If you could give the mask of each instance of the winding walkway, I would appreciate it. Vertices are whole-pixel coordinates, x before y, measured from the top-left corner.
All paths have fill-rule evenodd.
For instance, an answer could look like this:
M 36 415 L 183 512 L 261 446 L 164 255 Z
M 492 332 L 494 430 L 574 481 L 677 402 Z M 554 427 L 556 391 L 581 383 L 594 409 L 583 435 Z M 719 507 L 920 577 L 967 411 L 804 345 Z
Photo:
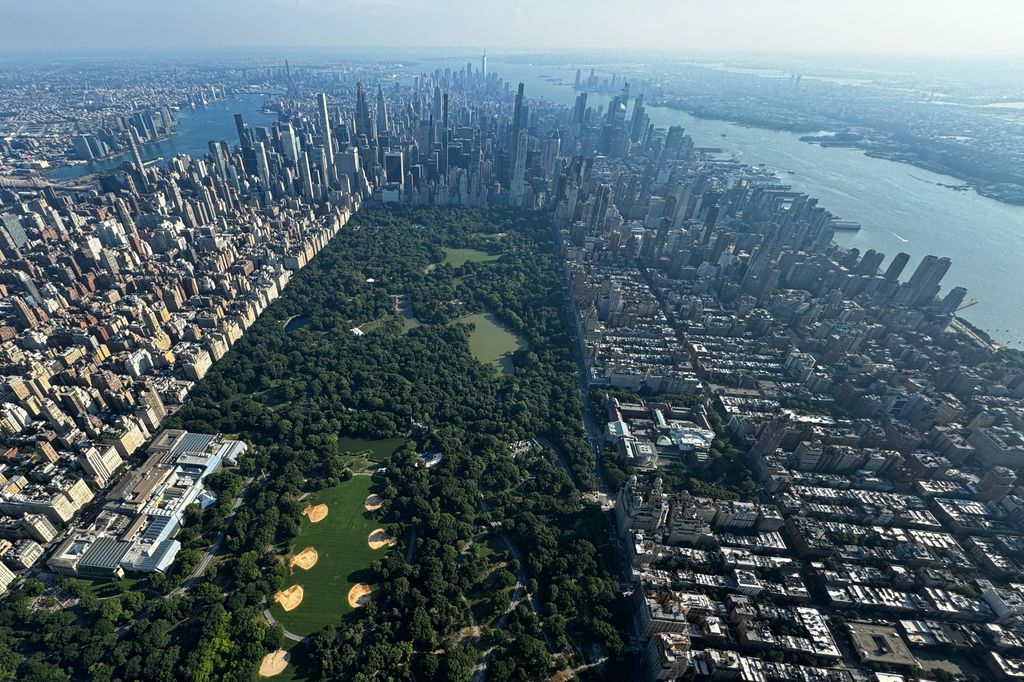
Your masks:
M 307 639 L 308 637 L 298 635 L 288 630 L 282 625 L 283 634 L 286 639 L 297 642 L 301 642 Z M 279 623 L 271 613 L 269 608 L 265 608 L 263 611 L 264 616 L 272 628 Z

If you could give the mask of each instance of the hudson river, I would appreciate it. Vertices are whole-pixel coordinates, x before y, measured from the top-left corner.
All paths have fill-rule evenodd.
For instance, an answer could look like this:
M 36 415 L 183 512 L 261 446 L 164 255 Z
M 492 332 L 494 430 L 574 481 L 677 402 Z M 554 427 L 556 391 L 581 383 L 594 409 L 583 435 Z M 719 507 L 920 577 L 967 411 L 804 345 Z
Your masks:
M 888 260 L 901 250 L 912 256 L 903 276 L 907 279 L 923 255 L 949 256 L 954 263 L 943 281 L 943 292 L 957 285 L 968 288 L 968 299 L 977 298 L 979 302 L 959 314 L 991 335 L 996 342 L 1024 349 L 1024 206 L 1012 206 L 979 195 L 972 190 L 958 191 L 934 184 L 961 185 L 962 181 L 897 162 L 869 157 L 855 149 L 825 148 L 799 141 L 799 134 L 737 125 L 722 121 L 696 118 L 682 111 L 649 106 L 645 108 L 655 127 L 682 126 L 698 146 L 716 147 L 750 165 L 764 164 L 778 173 L 783 182 L 818 199 L 818 203 L 843 219 L 862 224 L 860 232 L 837 232 L 836 241 L 845 246 L 884 252 Z M 491 62 L 489 69 L 514 82 L 524 81 L 526 98 L 544 98 L 571 106 L 576 94 L 571 87 L 546 81 L 544 75 L 563 80 L 571 86 L 576 67 Z M 587 105 L 607 107 L 611 96 L 589 93 Z

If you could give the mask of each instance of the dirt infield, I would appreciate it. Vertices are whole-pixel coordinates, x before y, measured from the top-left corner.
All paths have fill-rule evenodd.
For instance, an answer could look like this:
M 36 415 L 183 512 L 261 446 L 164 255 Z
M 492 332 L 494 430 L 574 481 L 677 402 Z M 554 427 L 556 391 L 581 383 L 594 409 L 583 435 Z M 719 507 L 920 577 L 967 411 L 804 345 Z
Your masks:
M 351 588 L 348 594 L 348 603 L 351 608 L 358 608 L 364 605 L 373 598 L 373 590 L 368 584 L 362 583 L 358 583 Z
M 318 551 L 313 547 L 307 547 L 297 554 L 291 557 L 289 561 L 289 567 L 297 566 L 302 569 L 308 570 L 314 566 L 318 559 Z
M 382 528 L 378 528 L 371 532 L 368 537 L 367 542 L 371 549 L 377 549 L 394 546 L 397 542 L 395 538 L 391 536 Z
M 325 504 L 319 504 L 317 505 L 307 505 L 304 509 L 302 513 L 307 516 L 311 523 L 317 523 L 323 520 L 328 514 L 328 506 Z
M 384 502 L 383 498 L 376 494 L 370 494 L 364 501 L 364 508 L 368 511 L 376 511 L 382 507 Z
M 290 654 L 281 648 L 276 651 L 266 654 L 262 660 L 260 665 L 259 672 L 259 677 L 272 677 L 279 674 L 285 670 L 290 658 Z
M 285 590 L 275 593 L 274 600 L 286 611 L 290 611 L 296 608 L 302 602 L 303 596 L 303 589 L 301 585 L 295 585 Z

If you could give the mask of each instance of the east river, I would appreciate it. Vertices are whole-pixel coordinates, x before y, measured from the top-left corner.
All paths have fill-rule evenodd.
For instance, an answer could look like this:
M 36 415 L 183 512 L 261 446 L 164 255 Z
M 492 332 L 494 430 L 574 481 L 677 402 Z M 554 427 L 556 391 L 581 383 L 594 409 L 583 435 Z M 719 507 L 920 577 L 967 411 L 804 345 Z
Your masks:
M 944 281 L 944 291 L 960 284 L 979 302 L 959 314 L 990 334 L 995 341 L 1024 349 L 1024 207 L 1004 204 L 969 191 L 958 191 L 935 184 L 960 185 L 961 181 L 909 165 L 866 156 L 859 150 L 821 147 L 800 141 L 798 134 L 736 125 L 722 121 L 696 118 L 682 111 L 647 106 L 647 112 L 656 127 L 683 126 L 698 146 L 721 148 L 725 154 L 752 165 L 764 164 L 792 187 L 819 199 L 820 204 L 844 220 L 860 222 L 860 232 L 838 232 L 835 239 L 844 246 L 883 251 L 889 259 L 901 250 L 913 257 L 904 274 L 906 278 L 925 254 L 951 257 L 953 264 Z M 177 112 L 178 133 L 164 141 L 141 147 L 143 160 L 166 159 L 183 152 L 197 157 L 206 153 L 208 140 L 223 140 L 237 144 L 233 113 L 241 113 L 249 125 L 270 125 L 276 117 L 261 113 L 262 95 L 245 95 L 199 108 Z M 576 67 L 491 62 L 490 68 L 512 82 L 524 81 L 527 96 L 571 105 L 576 94 L 571 87 L 544 79 L 544 75 L 572 83 Z M 115 168 L 124 156 L 91 164 L 59 169 L 47 176 L 58 181 Z M 591 94 L 589 104 L 607 106 L 608 96 Z M 436 66 L 426 59 L 419 65 L 425 72 Z

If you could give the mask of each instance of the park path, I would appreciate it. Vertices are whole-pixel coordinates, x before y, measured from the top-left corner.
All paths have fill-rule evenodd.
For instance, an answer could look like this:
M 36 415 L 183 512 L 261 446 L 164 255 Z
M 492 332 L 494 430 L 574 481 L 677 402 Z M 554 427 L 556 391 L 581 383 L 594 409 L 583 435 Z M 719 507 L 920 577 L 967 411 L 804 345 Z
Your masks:
M 301 636 L 291 632 L 282 626 L 283 634 L 286 639 L 297 642 L 301 642 L 307 639 L 307 637 Z M 271 627 L 273 627 L 278 624 L 277 620 L 272 614 L 269 608 L 265 608 L 263 611 L 264 616 L 267 620 Z
M 518 548 L 504 530 L 500 530 L 499 535 L 508 549 L 511 556 L 518 563 L 517 582 L 510 599 L 510 606 L 492 625 L 491 630 L 496 631 L 504 628 L 509 616 L 525 596 L 528 604 L 535 617 L 541 622 L 541 611 L 534 595 L 528 593 L 526 588 L 528 580 L 521 554 Z M 483 652 L 483 657 L 478 663 L 471 678 L 471 682 L 484 682 L 492 653 L 495 647 L 492 645 Z M 549 633 L 541 625 L 541 631 L 549 650 L 554 653 L 555 649 Z M 481 494 L 480 499 L 481 509 L 485 512 L 489 510 L 489 506 Z M 474 618 L 470 608 L 470 617 L 474 628 L 479 629 Z

